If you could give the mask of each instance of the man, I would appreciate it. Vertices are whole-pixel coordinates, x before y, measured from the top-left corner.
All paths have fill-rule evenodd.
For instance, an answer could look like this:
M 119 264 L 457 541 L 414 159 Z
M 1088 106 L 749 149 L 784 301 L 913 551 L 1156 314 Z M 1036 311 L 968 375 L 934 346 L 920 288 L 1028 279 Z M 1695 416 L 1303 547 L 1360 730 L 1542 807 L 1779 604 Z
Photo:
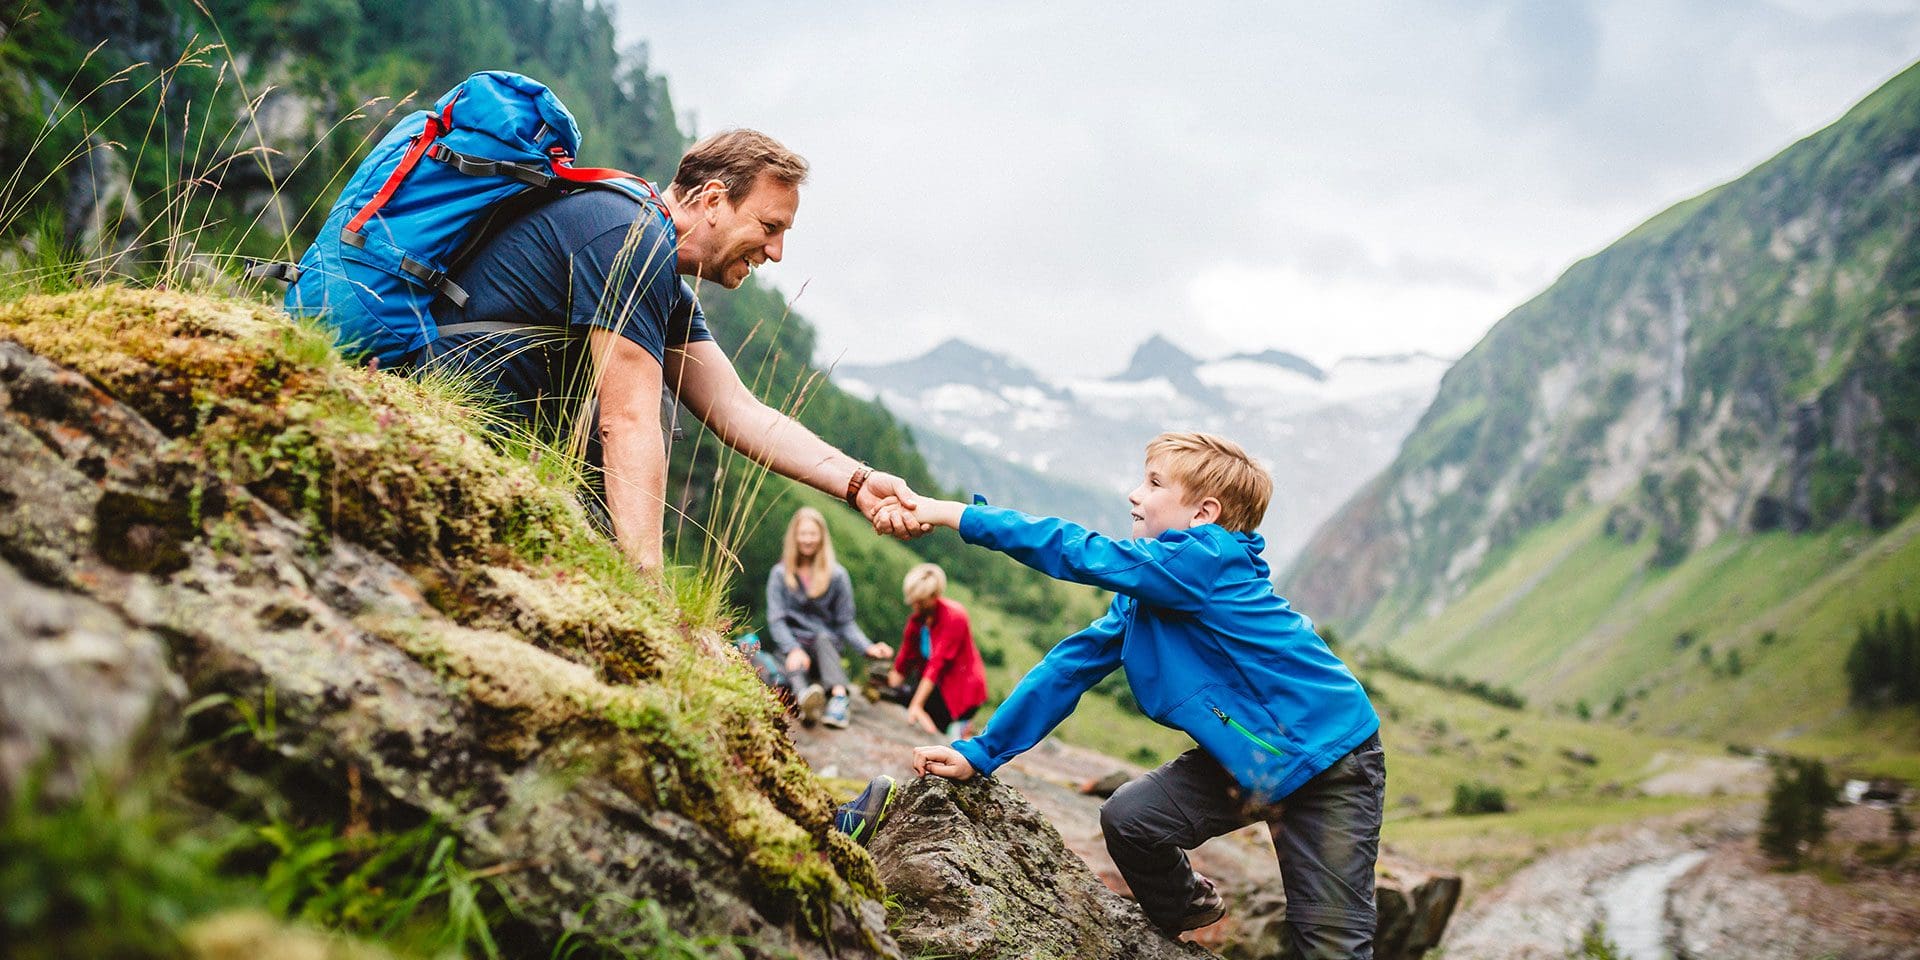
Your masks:
M 808 170 L 806 161 L 762 133 L 734 129 L 706 138 L 687 151 L 672 182 L 657 203 L 640 203 L 617 191 L 589 188 L 543 204 L 500 227 L 454 275 L 469 297 L 463 308 L 441 299 L 432 307 L 441 335 L 414 360 L 420 370 L 450 369 L 473 375 L 496 394 L 506 415 L 521 420 L 545 438 L 563 437 L 571 427 L 588 461 L 603 466 L 606 505 L 614 534 L 629 559 L 649 570 L 660 566 L 666 466 L 660 411 L 663 385 L 725 443 L 776 472 L 843 499 L 874 521 L 877 531 L 907 537 L 922 531 L 895 511 L 878 511 L 887 497 L 913 498 L 900 477 L 870 470 L 750 393 L 708 331 L 698 301 L 683 275 L 737 289 L 759 264 L 780 260 Z

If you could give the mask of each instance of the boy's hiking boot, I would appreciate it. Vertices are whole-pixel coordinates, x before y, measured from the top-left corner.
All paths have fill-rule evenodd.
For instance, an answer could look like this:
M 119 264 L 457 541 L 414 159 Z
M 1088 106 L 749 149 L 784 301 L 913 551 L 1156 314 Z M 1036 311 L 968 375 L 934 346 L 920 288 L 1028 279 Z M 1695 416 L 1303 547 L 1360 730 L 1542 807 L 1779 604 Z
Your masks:
M 832 696 L 826 706 L 822 722 L 827 726 L 839 729 L 846 729 L 849 725 L 849 696 L 845 693 L 839 693 Z
M 1182 911 L 1168 922 L 1161 924 L 1162 930 L 1172 937 L 1184 932 L 1208 926 L 1219 921 L 1226 913 L 1225 901 L 1211 880 L 1195 872 L 1196 890 Z
M 809 684 L 799 696 L 799 710 L 800 718 L 804 726 L 811 727 L 819 722 L 826 702 L 825 690 L 818 684 Z
M 836 828 L 849 836 L 862 846 L 866 846 L 884 821 L 897 790 L 896 780 L 888 775 L 880 775 L 873 778 L 857 798 L 836 808 L 834 820 Z

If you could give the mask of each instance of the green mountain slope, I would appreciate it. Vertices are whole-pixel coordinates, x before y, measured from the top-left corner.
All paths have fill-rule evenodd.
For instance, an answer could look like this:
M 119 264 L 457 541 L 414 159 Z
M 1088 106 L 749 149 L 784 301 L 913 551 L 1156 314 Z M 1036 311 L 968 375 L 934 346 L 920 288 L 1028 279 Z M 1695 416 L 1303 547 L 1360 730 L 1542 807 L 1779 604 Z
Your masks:
M 1446 377 L 1435 401 L 1392 465 L 1323 528 L 1285 579 L 1285 590 L 1366 642 L 1388 646 L 1423 666 L 1517 686 L 1535 700 L 1602 711 L 1657 730 L 1758 740 L 1784 734 L 1899 731 L 1903 749 L 1920 745 L 1909 711 L 1862 720 L 1849 712 L 1841 667 L 1859 619 L 1912 598 L 1920 558 L 1911 547 L 1913 506 L 1920 501 L 1920 237 L 1920 66 L 1906 70 L 1827 127 L 1737 180 L 1663 212 L 1600 253 L 1572 266 L 1552 287 L 1506 316 Z

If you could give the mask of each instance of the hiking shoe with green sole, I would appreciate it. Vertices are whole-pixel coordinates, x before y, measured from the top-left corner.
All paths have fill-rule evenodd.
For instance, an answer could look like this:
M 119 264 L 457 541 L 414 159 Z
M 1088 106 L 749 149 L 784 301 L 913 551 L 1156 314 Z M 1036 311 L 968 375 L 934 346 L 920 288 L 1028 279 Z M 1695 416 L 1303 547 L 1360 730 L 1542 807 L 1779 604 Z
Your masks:
M 880 775 L 873 778 L 858 797 L 836 808 L 834 820 L 836 828 L 863 846 L 867 845 L 884 821 L 897 790 L 897 783 L 891 776 Z

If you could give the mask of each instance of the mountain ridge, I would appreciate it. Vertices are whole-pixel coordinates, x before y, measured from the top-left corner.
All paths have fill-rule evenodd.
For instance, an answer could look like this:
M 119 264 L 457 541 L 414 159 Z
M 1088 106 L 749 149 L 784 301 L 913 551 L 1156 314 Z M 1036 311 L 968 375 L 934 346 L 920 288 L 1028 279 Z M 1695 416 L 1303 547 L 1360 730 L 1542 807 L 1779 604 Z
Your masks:
M 1109 378 L 1050 378 L 1004 353 L 953 338 L 920 355 L 891 363 L 841 366 L 835 371 L 844 388 L 879 401 L 910 424 L 941 481 L 965 489 L 1006 490 L 1008 505 L 1061 515 L 1116 534 L 1124 530 L 1123 494 L 1137 483 L 1145 442 L 1165 430 L 1200 429 L 1226 434 L 1278 469 L 1275 506 L 1263 527 L 1277 567 L 1367 474 L 1385 464 L 1439 379 L 1445 361 L 1420 353 L 1346 359 L 1323 369 L 1286 350 L 1267 349 L 1202 360 L 1155 333 L 1137 347 L 1127 369 Z
M 1815 535 L 1852 525 L 1873 539 L 1911 515 L 1920 495 L 1920 255 L 1915 255 L 1920 212 L 1920 65 L 1864 98 L 1826 129 L 1802 139 L 1747 173 L 1654 215 L 1608 247 L 1569 266 L 1549 288 L 1508 314 L 1443 377 L 1435 398 L 1390 464 L 1322 526 L 1280 582 L 1291 595 L 1310 597 L 1349 633 L 1424 657 L 1441 655 L 1429 628 L 1461 603 L 1522 605 L 1536 585 L 1511 564 L 1543 564 L 1526 544 L 1565 517 L 1594 516 L 1595 544 L 1571 543 L 1588 578 L 1630 554 L 1644 568 L 1637 581 L 1620 581 L 1624 601 L 1703 551 L 1767 534 Z M 1571 651 L 1585 636 L 1570 624 L 1566 637 L 1535 628 L 1528 657 Z M 1490 680 L 1538 682 L 1552 659 L 1529 670 L 1485 663 L 1477 675 Z M 1677 635 L 1693 630 L 1684 610 L 1665 610 L 1657 621 Z

